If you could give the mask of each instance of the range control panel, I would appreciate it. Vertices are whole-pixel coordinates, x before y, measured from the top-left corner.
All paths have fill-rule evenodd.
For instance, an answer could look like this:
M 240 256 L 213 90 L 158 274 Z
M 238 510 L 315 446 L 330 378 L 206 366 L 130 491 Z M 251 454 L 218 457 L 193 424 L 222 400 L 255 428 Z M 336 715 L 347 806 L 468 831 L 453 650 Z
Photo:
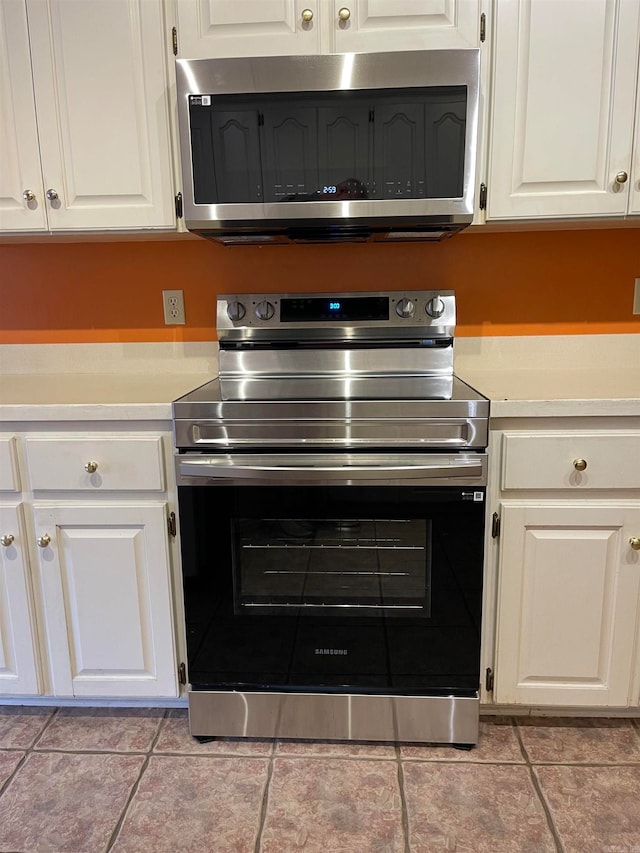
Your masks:
M 453 291 L 432 291 L 286 294 L 231 294 L 219 296 L 217 306 L 217 329 L 220 337 L 229 336 L 230 332 L 255 329 L 304 329 L 339 327 L 387 330 L 392 335 L 394 329 L 403 328 L 423 329 L 427 332 L 437 329 L 455 327 L 455 295 Z

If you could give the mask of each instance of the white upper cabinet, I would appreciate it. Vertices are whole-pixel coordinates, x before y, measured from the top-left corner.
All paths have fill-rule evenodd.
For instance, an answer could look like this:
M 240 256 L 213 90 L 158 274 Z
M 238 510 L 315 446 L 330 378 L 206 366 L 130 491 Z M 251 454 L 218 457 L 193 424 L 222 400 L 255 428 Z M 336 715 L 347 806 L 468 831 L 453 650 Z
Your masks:
M 640 23 L 640 3 L 633 0 L 500 0 L 496 5 L 494 40 L 494 63 L 488 195 L 488 219 L 617 215 L 640 211 L 639 168 L 637 152 L 635 177 L 631 177 Z
M 7 0 L 0 4 L 0 229 L 42 230 L 46 228 L 46 214 L 43 202 L 43 186 L 39 155 L 37 127 L 32 81 L 26 11 L 23 0 Z M 32 194 L 34 201 L 29 204 L 27 200 Z
M 55 230 L 166 228 L 175 226 L 167 86 L 164 19 L 161 0 L 25 0 L 8 0 L 1 5 L 3 48 L 0 60 L 3 116 L 0 226 L 2 230 L 50 229 Z M 22 196 L 26 190 L 34 194 L 31 202 Z
M 318 11 L 322 0 L 239 0 L 180 0 L 177 4 L 178 56 L 189 59 L 249 56 L 312 54 L 320 52 L 320 17 Z
M 477 47 L 479 43 L 480 21 L 480 1 L 474 0 L 177 0 L 178 53 L 183 58 L 295 55 L 341 52 L 372 52 L 436 48 Z
M 377 52 L 381 51 L 478 47 L 480 42 L 480 22 L 481 6 L 478 0 L 392 0 L 332 0 L 333 10 L 333 37 L 336 52 Z
M 634 152 L 631 176 L 631 184 L 629 206 L 629 214 L 640 215 L 640 60 L 639 62 L 639 75 L 637 89 L 636 116 L 636 121 L 634 139 Z

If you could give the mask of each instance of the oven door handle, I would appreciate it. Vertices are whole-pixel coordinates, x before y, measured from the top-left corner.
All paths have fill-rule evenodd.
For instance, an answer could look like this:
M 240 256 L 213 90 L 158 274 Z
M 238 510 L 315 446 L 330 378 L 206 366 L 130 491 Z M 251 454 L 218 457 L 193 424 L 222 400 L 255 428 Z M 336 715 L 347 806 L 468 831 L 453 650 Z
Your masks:
M 178 466 L 180 475 L 187 477 L 202 477 L 210 480 L 279 481 L 313 482 L 317 480 L 354 481 L 380 480 L 389 479 L 395 480 L 421 478 L 481 477 L 484 472 L 482 458 L 468 459 L 451 459 L 445 464 L 440 460 L 399 464 L 321 464 L 293 465 L 285 461 L 276 464 L 255 462 L 248 464 L 243 463 L 240 458 L 233 462 L 227 459 L 204 457 L 193 460 L 180 460 Z

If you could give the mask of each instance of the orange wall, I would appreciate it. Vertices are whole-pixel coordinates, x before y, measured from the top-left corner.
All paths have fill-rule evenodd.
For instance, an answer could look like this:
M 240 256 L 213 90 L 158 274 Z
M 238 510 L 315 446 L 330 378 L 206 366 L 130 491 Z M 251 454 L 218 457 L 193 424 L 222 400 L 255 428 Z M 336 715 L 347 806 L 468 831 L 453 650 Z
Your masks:
M 154 242 L 18 244 L 0 245 L 0 286 L 2 293 L 0 343 L 175 341 L 201 341 L 215 338 L 215 294 L 228 292 L 349 291 L 384 289 L 454 289 L 457 294 L 459 335 L 562 334 L 640 332 L 640 316 L 631 315 L 634 279 L 640 276 L 640 230 L 632 229 L 497 233 L 472 230 L 439 244 L 242 247 L 223 247 L 201 239 Z M 164 326 L 161 293 L 164 288 L 184 290 L 187 322 L 186 327 Z

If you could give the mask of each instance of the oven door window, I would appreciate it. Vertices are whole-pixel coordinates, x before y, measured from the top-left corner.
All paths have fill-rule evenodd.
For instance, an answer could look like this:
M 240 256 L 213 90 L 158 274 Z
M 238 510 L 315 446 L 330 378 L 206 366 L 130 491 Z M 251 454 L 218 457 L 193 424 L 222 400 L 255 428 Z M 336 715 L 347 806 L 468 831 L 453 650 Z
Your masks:
M 302 610 L 319 613 L 333 611 L 346 616 L 430 616 L 431 542 L 431 524 L 429 519 L 280 518 L 276 519 L 241 518 L 234 522 L 233 566 L 234 570 L 234 609 L 237 614 L 271 615 Z

